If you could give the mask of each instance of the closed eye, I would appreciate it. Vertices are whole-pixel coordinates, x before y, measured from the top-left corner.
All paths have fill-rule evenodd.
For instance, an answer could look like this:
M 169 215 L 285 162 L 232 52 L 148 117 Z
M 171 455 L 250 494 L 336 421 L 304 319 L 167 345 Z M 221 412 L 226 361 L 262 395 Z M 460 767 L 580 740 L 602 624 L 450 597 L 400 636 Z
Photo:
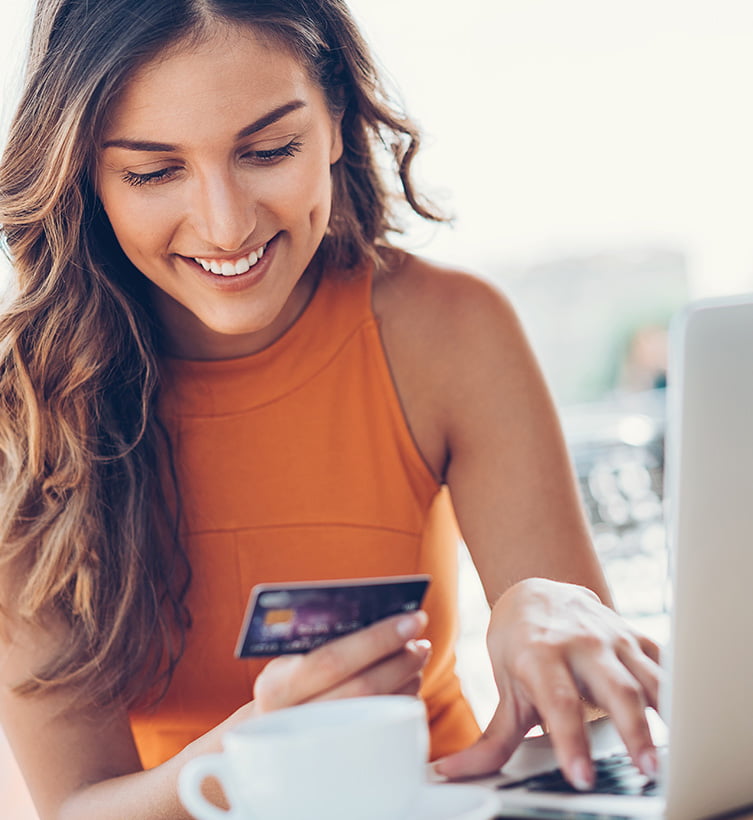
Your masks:
M 180 166 L 170 166 L 149 172 L 141 173 L 127 170 L 123 172 L 122 179 L 132 187 L 163 183 L 169 181 L 182 170 Z M 278 148 L 250 151 L 244 154 L 244 158 L 256 164 L 272 164 L 287 157 L 292 157 L 302 149 L 302 143 L 297 140 L 293 140 Z
M 172 179 L 181 169 L 176 166 L 172 166 L 145 173 L 138 173 L 126 170 L 122 175 L 122 179 L 128 184 L 134 187 L 151 184 L 158 184 Z
M 302 143 L 296 140 L 292 140 L 284 145 L 274 149 L 249 151 L 243 155 L 244 158 L 249 159 L 253 162 L 257 162 L 261 164 L 270 164 L 287 157 L 292 157 L 302 149 Z

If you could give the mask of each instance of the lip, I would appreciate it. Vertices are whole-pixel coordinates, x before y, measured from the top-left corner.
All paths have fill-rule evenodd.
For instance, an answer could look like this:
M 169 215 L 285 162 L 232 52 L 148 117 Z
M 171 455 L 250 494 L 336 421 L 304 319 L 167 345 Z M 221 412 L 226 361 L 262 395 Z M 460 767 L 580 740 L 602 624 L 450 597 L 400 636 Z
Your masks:
M 202 265 L 195 261 L 195 257 L 190 257 L 178 255 L 202 281 L 216 289 L 224 291 L 238 291 L 255 284 L 263 279 L 274 257 L 276 248 L 278 235 L 276 235 L 266 243 L 266 248 L 263 255 L 254 266 L 244 273 L 225 276 L 206 271 Z M 243 258 L 244 254 L 236 254 L 229 256 L 213 255 L 199 258 L 211 260 L 234 262 L 239 259 Z

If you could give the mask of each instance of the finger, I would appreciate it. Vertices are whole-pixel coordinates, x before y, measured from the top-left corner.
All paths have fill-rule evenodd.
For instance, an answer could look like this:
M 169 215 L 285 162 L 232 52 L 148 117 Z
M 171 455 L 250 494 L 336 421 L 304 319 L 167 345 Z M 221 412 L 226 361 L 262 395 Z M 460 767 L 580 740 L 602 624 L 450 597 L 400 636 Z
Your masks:
M 419 674 L 399 689 L 394 692 L 395 695 L 418 696 L 423 680 L 422 675 Z
M 594 773 L 585 725 L 584 705 L 578 688 L 567 666 L 552 663 L 536 667 L 528 683 L 533 701 L 547 726 L 556 758 L 563 773 L 573 787 L 579 790 L 588 790 L 594 785 Z
M 640 770 L 649 777 L 656 778 L 658 771 L 658 760 L 645 712 L 647 704 L 646 690 L 640 681 L 612 654 L 608 659 L 599 662 L 591 666 L 587 684 L 594 699 L 608 711 L 633 761 Z
M 414 642 L 419 645 L 414 651 L 407 647 L 401 658 L 394 658 L 346 681 L 342 684 L 310 698 L 306 701 L 293 700 L 283 695 L 283 687 L 277 685 L 279 681 L 287 680 L 300 674 L 300 663 L 298 657 L 279 657 L 269 663 L 256 679 L 253 704 L 257 715 L 302 703 L 371 695 L 392 694 L 417 695 L 421 688 L 423 667 L 431 654 L 429 641 Z M 423 650 L 420 645 L 427 645 Z
M 530 725 L 519 724 L 515 717 L 515 708 L 499 705 L 485 731 L 478 741 L 468 748 L 436 761 L 433 765 L 434 771 L 439 775 L 452 779 L 488 774 L 499 771 L 515 750 L 534 721 L 530 720 Z
M 646 655 L 641 648 L 628 646 L 617 651 L 617 656 L 626 668 L 635 678 L 642 687 L 647 705 L 658 710 L 659 698 L 659 690 L 663 675 L 663 670 L 651 657 Z
M 265 668 L 256 681 L 254 690 L 256 699 L 260 700 L 266 709 L 278 709 L 313 699 L 349 680 L 361 671 L 402 650 L 408 641 L 417 637 L 425 628 L 428 618 L 425 612 L 418 611 L 385 619 L 366 628 L 329 642 L 307 654 L 273 659 Z
M 650 658 L 657 665 L 661 663 L 661 657 L 662 649 L 660 645 L 648 637 L 639 633 L 636 637 L 637 642 L 642 652 Z
M 310 700 L 325 700 L 393 694 L 407 687 L 412 695 L 418 691 L 416 684 L 420 685 L 421 672 L 431 654 L 431 645 L 429 641 L 420 641 L 410 641 L 401 651 L 366 669 L 335 687 L 321 693 Z

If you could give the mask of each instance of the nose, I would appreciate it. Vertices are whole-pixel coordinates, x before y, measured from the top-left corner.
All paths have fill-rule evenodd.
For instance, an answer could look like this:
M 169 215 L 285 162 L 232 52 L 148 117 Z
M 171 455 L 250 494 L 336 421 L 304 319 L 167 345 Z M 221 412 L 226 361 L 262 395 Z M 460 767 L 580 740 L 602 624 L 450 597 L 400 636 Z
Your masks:
M 202 241 L 224 251 L 233 251 L 243 247 L 256 226 L 256 205 L 251 192 L 239 177 L 230 170 L 206 174 L 201 180 L 198 189 L 194 191 L 194 201 L 191 206 L 193 214 L 194 227 Z

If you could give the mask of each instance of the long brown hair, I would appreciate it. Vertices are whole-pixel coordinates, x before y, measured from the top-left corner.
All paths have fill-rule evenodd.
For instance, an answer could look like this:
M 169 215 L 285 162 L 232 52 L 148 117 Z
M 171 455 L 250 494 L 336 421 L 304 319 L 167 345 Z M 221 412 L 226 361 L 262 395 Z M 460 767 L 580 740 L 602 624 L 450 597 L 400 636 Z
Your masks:
M 333 168 L 333 211 L 327 234 L 316 254 L 328 267 L 347 270 L 376 255 L 375 246 L 397 227 L 391 192 L 379 170 L 378 151 L 391 151 L 403 201 L 424 218 L 440 219 L 419 197 L 411 180 L 411 164 L 419 143 L 417 130 L 385 93 L 372 58 L 343 0 L 38 0 L 25 84 L 0 167 L 0 225 L 15 274 L 13 299 L 0 318 L 0 562 L 21 579 L 0 604 L 20 618 L 39 623 L 49 612 L 68 621 L 70 638 L 52 660 L 20 688 L 27 693 L 71 685 L 87 703 L 119 698 L 130 705 L 161 679 L 165 686 L 180 656 L 189 618 L 183 601 L 191 572 L 178 537 L 179 504 L 168 440 L 156 411 L 159 383 L 158 329 L 154 326 L 143 276 L 132 266 L 119 247 L 91 182 L 108 109 L 136 70 L 172 44 L 203 37 L 217 21 L 250 25 L 296 54 L 324 90 L 331 109 L 342 117 L 344 155 Z

